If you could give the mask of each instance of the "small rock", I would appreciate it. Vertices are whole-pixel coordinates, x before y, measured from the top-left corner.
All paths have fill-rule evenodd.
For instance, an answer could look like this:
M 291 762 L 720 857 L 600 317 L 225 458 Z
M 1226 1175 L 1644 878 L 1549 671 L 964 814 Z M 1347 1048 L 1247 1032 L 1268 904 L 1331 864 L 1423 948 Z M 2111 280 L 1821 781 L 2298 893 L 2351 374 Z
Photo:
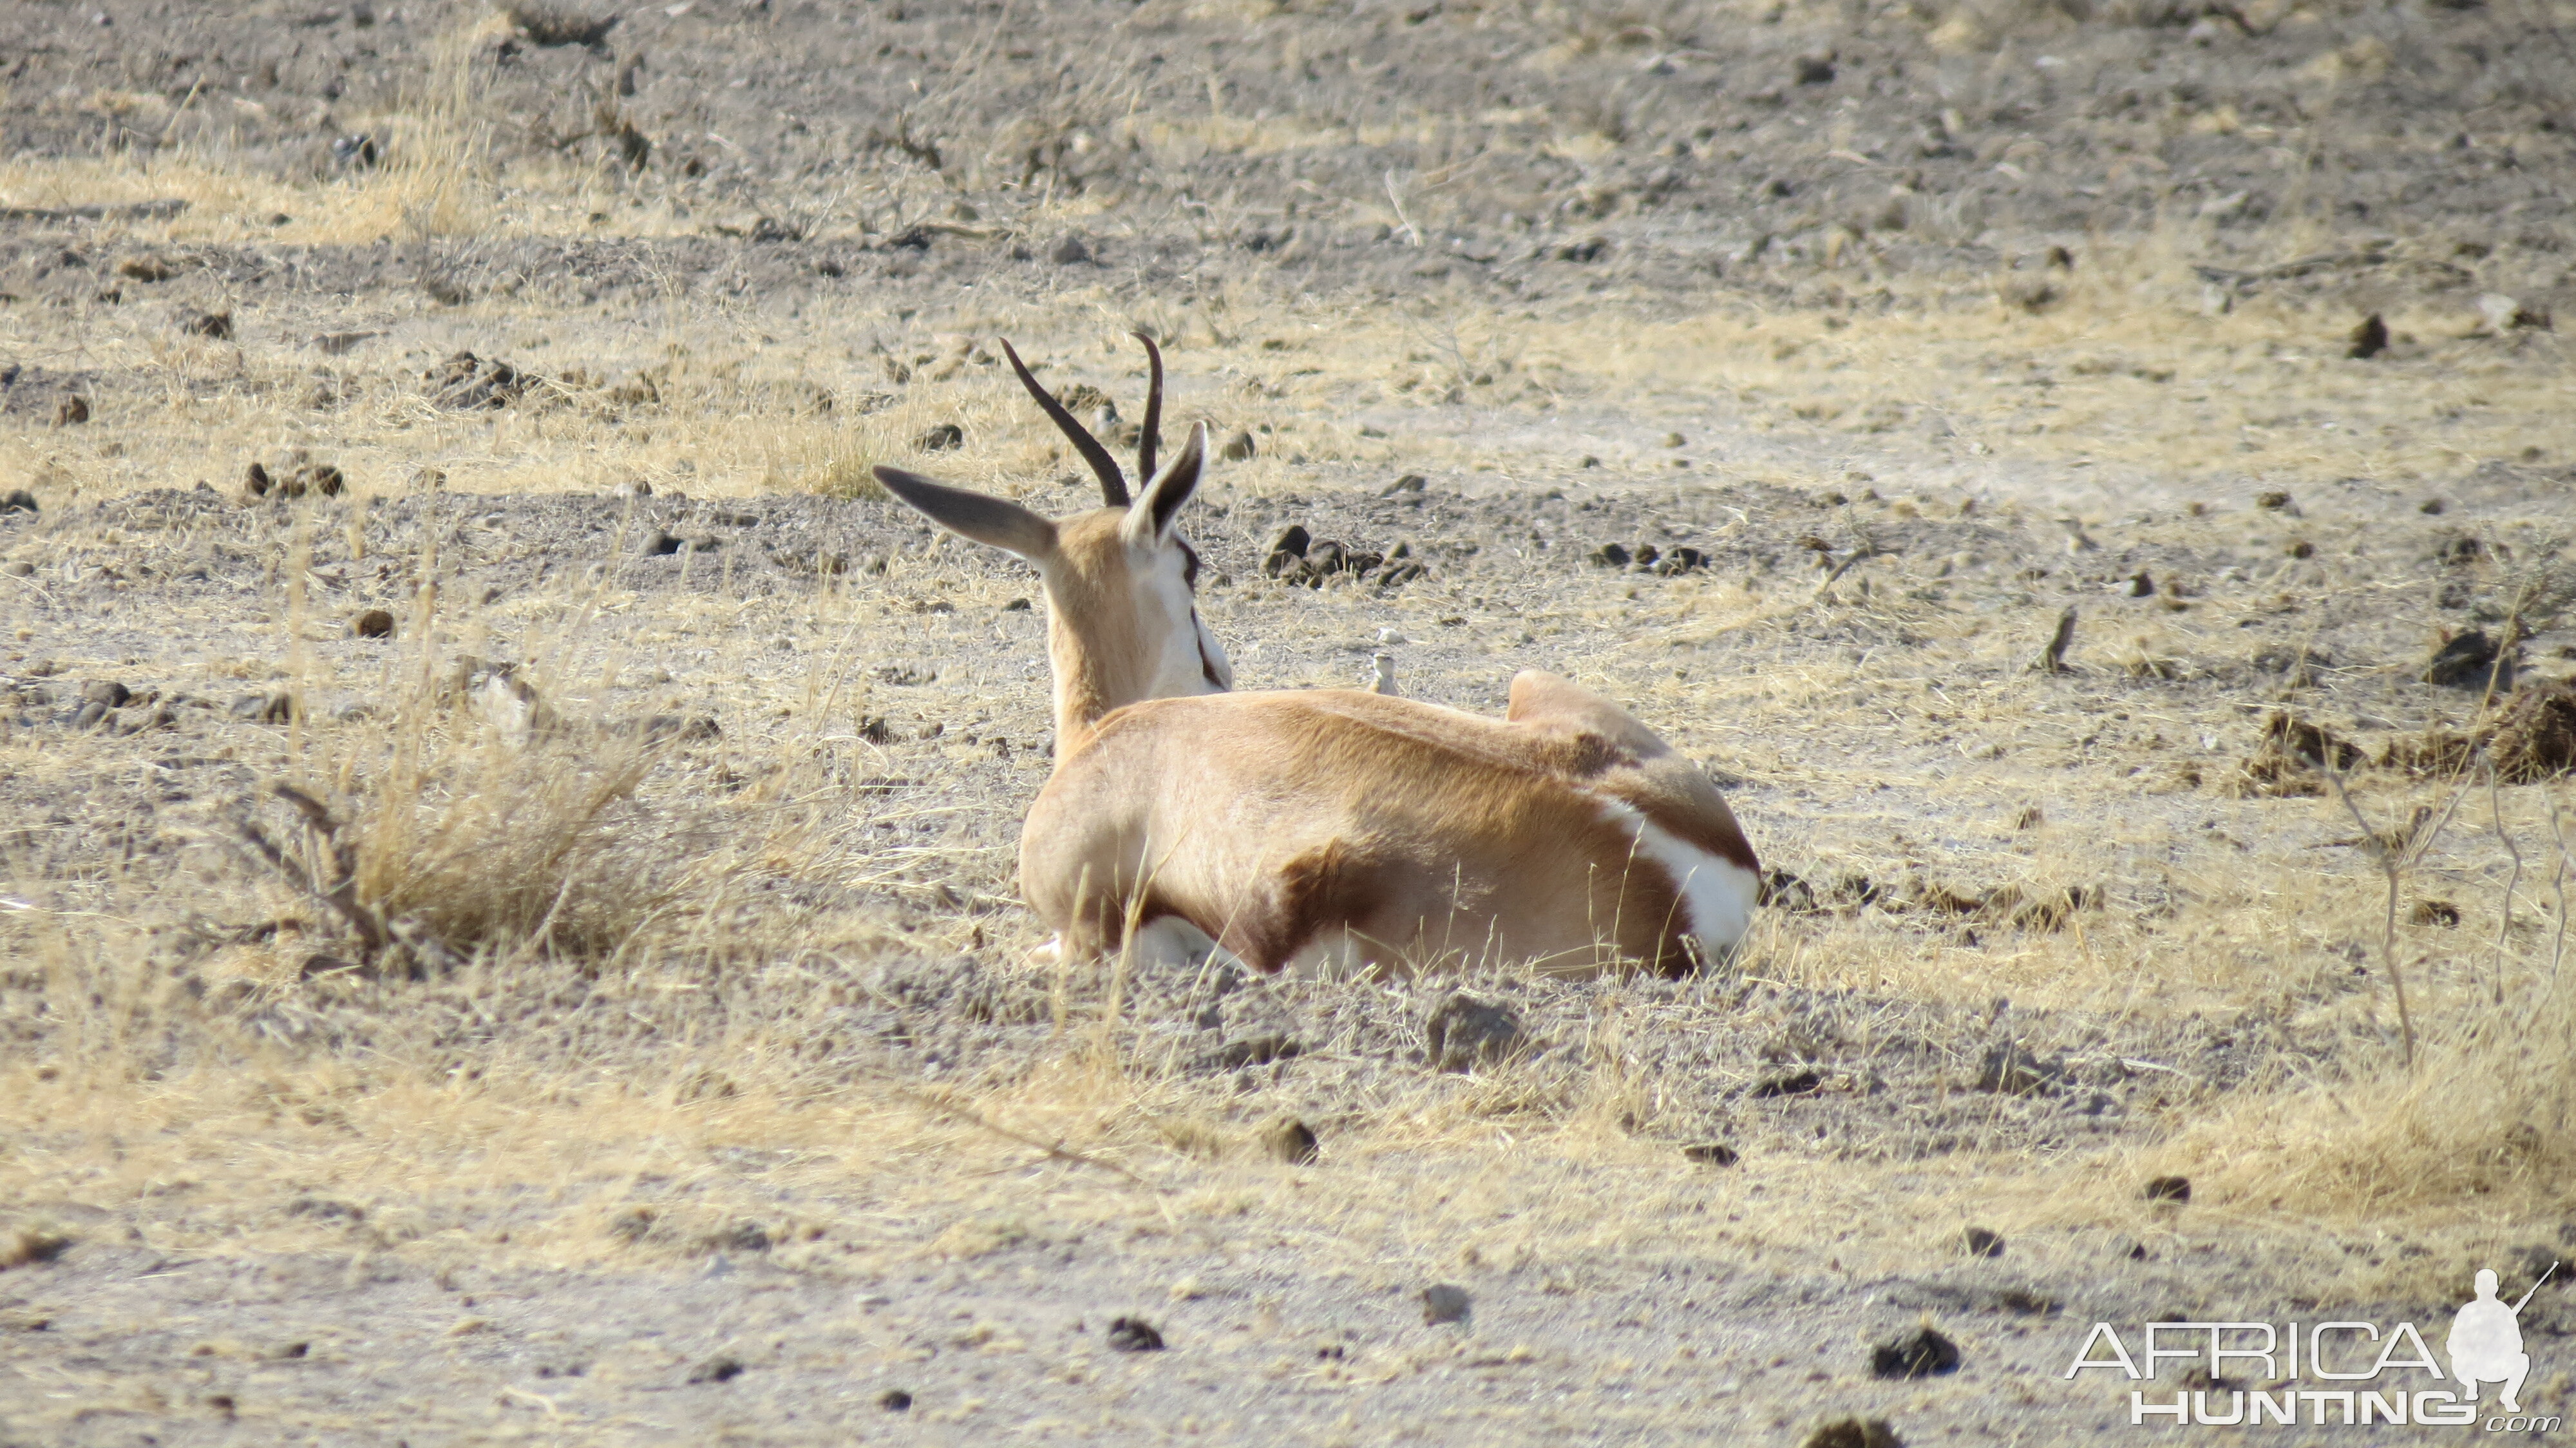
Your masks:
M 2000 1258 L 2005 1252 L 2005 1239 L 1998 1233 L 1984 1227 L 1970 1226 L 1963 1233 L 1963 1246 L 1969 1255 L 1982 1258 Z
M 906 1412 L 914 1403 L 913 1395 L 899 1388 L 886 1390 L 877 1399 L 878 1406 L 885 1411 L 894 1412 Z
M 1263 568 L 1265 575 L 1271 577 L 1294 576 L 1302 566 L 1312 542 L 1311 534 L 1301 525 L 1291 524 L 1276 536 L 1266 553 Z
M 460 351 L 423 375 L 432 401 L 440 407 L 463 411 L 501 409 L 517 399 L 541 381 L 501 360 L 480 358 L 469 351 Z M 458 305 L 471 296 L 450 282 L 443 295 L 440 284 L 428 284 L 432 297 L 448 305 Z
M 1794 76 L 1799 85 L 1819 85 L 1831 83 L 1837 75 L 1836 58 L 1831 52 L 1799 56 L 1794 63 Z
M 1676 449 L 1686 446 L 1686 440 L 1684 435 L 1678 432 L 1669 432 L 1662 437 L 1662 446 L 1669 449 Z
M 1465 1289 L 1451 1284 L 1439 1284 L 1424 1289 L 1420 1295 L 1423 1306 L 1425 1325 L 1440 1325 L 1465 1322 L 1471 1314 L 1471 1298 Z
M 75 1241 L 69 1235 L 43 1227 L 18 1227 L 0 1238 L 0 1271 L 54 1261 L 68 1251 Z
M 1740 1159 L 1740 1153 L 1727 1143 L 1698 1143 L 1684 1147 L 1682 1153 L 1685 1159 L 1697 1164 L 1721 1168 L 1735 1165 Z
M 2499 333 L 2519 329 L 2551 330 L 2553 320 L 2547 312 L 2530 309 L 2511 296 L 2489 292 L 2478 299 L 2478 308 L 2487 329 Z
M 254 693 L 237 696 L 231 703 L 228 711 L 236 717 L 259 723 L 285 723 L 291 719 L 294 711 L 291 696 L 284 693 Z
M 2510 665 L 2498 670 L 2498 650 L 2494 641 L 2482 630 L 2472 629 L 2446 640 L 2431 656 L 2421 674 L 2422 681 L 2436 686 L 2483 688 L 2493 674 L 2501 687 L 2509 686 L 2513 679 Z
M 2387 349 L 2391 336 L 2380 314 L 2372 313 L 2353 329 L 2349 336 L 2346 356 L 2351 359 L 2364 360 L 2375 357 Z
M 737 1359 L 728 1355 L 718 1355 L 703 1362 L 690 1373 L 686 1381 L 691 1384 L 726 1383 L 744 1372 L 744 1365 Z
M 36 513 L 40 511 L 35 494 L 25 489 L 15 489 L 0 497 L 0 515 L 16 512 Z
M 1480 1001 L 1462 991 L 1451 995 L 1430 1017 L 1425 1025 L 1429 1060 L 1440 1072 L 1465 1073 L 1479 1066 L 1494 1066 L 1507 1060 L 1523 1046 L 1526 1039 L 1517 1016 L 1505 1005 Z
M 121 682 L 110 680 L 96 680 L 85 685 L 81 695 L 85 701 L 99 704 L 109 709 L 120 708 L 132 698 L 130 690 Z
M 962 427 L 952 422 L 939 424 L 932 427 L 915 440 L 914 445 L 917 451 L 930 452 L 952 450 L 962 447 L 964 440 Z
M 1804 1441 L 1800 1448 L 1904 1448 L 1903 1442 L 1885 1419 L 1865 1419 L 1848 1417 L 1821 1423 Z
M 376 639 L 392 637 L 395 627 L 395 619 L 390 611 L 381 608 L 367 610 L 357 615 L 352 626 L 355 635 L 362 638 Z
M 1261 1139 L 1263 1146 L 1274 1158 L 1292 1165 L 1310 1165 L 1319 1156 L 1319 1143 L 1312 1129 L 1302 1121 L 1292 1118 L 1283 1118 L 1264 1129 Z
M 2188 1203 L 2192 1192 L 2190 1180 L 2182 1175 L 2152 1177 L 2146 1182 L 2142 1194 L 2145 1200 L 2153 1202 Z
M 1794 1072 L 1765 1079 L 1755 1084 L 1748 1094 L 1757 1100 L 1811 1094 L 1821 1089 L 1822 1079 L 1821 1074 L 1812 1069 L 1802 1069 Z
M 1955 1343 L 1927 1325 L 1908 1335 L 1876 1345 L 1872 1351 L 1871 1370 L 1874 1377 L 1885 1379 L 1912 1379 L 1955 1372 L 1961 1364 L 1960 1352 Z
M 2459 908 L 2450 901 L 2436 899 L 2424 899 L 2416 902 L 2409 913 L 2412 924 L 2454 928 L 2459 925 L 2462 916 Z
M 2004 1042 L 1990 1048 L 1984 1056 L 1976 1082 L 1976 1089 L 2007 1095 L 2020 1096 L 2033 1094 L 2045 1088 L 2059 1077 L 2062 1068 L 2054 1063 L 2040 1060 L 2017 1042 Z
M 1256 441 L 1249 432 L 1239 430 L 1223 444 L 1219 451 L 1221 460 L 1232 461 L 1248 460 L 1256 455 Z
M 1167 1344 L 1157 1329 L 1141 1318 L 1120 1317 L 1113 1320 L 1106 1337 L 1107 1344 L 1111 1350 L 1121 1352 L 1151 1352 L 1164 1350 Z
M 1088 263 L 1094 260 L 1092 251 L 1084 237 L 1077 234 L 1068 234 L 1056 241 L 1048 253 L 1049 261 L 1059 265 L 1076 265 Z

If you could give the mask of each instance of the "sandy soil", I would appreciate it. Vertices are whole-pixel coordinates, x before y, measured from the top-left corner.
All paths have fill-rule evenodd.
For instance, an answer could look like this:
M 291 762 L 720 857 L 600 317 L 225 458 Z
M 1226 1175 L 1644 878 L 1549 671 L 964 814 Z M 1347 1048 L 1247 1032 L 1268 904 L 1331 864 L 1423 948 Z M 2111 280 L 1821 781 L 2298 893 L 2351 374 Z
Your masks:
M 0 550 L 0 1443 L 942 1441 L 1803 1442 L 1829 1419 L 1884 1417 L 1907 1442 L 2120 1439 L 2128 1384 L 2062 1376 L 2094 1321 L 2446 1318 L 2483 1264 L 2515 1295 L 2574 1245 L 2563 762 L 2488 774 L 2576 665 L 2571 493 L 2568 17 L 2547 9 L 1796 7 L 697 4 L 628 11 L 586 45 L 582 11 L 431 6 L 11 10 L 0 208 Z M 1407 694 L 1492 711 L 1524 666 L 1605 688 L 1721 779 L 1779 888 L 1742 960 L 1693 980 L 1548 981 L 1502 964 L 1431 980 L 1305 981 L 1039 967 L 1013 875 L 1019 820 L 1052 758 L 1036 579 L 877 497 L 864 469 L 886 459 L 1071 512 L 1089 486 L 996 361 L 1006 332 L 1051 385 L 1138 407 L 1137 326 L 1164 339 L 1176 414 L 1244 440 L 1191 505 L 1204 608 L 1248 688 L 1350 684 L 1387 650 Z M 1266 577 L 1270 541 L 1288 527 L 1426 565 L 1401 584 Z M 2544 1287 L 2523 1317 L 2539 1410 L 2569 1404 L 2576 1298 Z M 1883 1380 L 1872 1349 L 1930 1325 L 1960 1347 L 1956 1373 Z M 1458 993 L 1515 1023 L 1490 1053 L 1450 1046 Z M 1472 1309 L 1431 1324 L 1422 1293 L 1446 1284 Z M 2064 671 L 2031 667 L 2070 607 Z M 2351 766 L 2348 802 L 2296 751 Z

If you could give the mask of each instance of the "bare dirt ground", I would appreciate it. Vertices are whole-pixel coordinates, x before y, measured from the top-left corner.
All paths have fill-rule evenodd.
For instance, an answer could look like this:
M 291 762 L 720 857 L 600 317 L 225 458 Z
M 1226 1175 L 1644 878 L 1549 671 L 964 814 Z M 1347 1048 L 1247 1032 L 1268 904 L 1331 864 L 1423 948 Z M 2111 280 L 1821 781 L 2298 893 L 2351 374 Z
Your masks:
M 2433 1335 L 2483 1264 L 2516 1296 L 2576 1242 L 2576 1001 L 2559 991 L 2576 735 L 2576 423 L 2561 318 L 2576 319 L 2574 14 L 2553 5 L 2295 6 L 1172 4 L 131 7 L 108 2 L 0 9 L 0 20 L 0 1429 L 13 1444 L 985 1441 L 1804 1443 L 1827 1420 L 1882 1417 L 1908 1443 L 2121 1441 L 2129 1383 L 2064 1373 L 2094 1321 L 2411 1319 Z M 1500 963 L 1430 980 L 1302 981 L 1037 967 L 1013 875 L 1019 818 L 1050 767 L 1042 602 L 1025 568 L 934 534 L 863 481 L 884 459 L 1072 512 L 1089 487 L 996 360 L 1004 333 L 1090 418 L 1141 399 L 1140 327 L 1171 356 L 1174 415 L 1239 439 L 1191 509 L 1205 612 L 1250 688 L 1352 684 L 1384 650 L 1410 695 L 1491 711 L 1524 666 L 1602 687 L 1719 776 L 1779 887 L 1741 959 L 1691 980 L 1546 981 Z M 2537 1410 L 2570 1406 L 2576 1297 L 2545 1286 L 2523 1316 Z M 1269 545 L 1289 524 L 1425 573 L 1272 578 Z M 1872 1348 L 1929 1325 L 1958 1345 L 1956 1372 L 1883 1379 Z M 2423 1429 L 2301 1429 L 2284 1437 L 2397 1442 Z M 1426 1322 L 1432 1286 L 1464 1290 L 1463 1320 Z M 2061 670 L 2032 666 L 2070 608 Z

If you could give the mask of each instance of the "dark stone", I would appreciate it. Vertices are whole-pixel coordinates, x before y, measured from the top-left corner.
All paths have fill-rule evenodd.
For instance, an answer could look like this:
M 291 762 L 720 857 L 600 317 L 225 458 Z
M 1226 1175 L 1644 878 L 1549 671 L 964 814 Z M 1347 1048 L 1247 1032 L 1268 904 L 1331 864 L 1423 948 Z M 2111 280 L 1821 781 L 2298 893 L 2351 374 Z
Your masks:
M 1997 1258 L 2003 1256 L 2005 1249 L 2005 1239 L 1999 1234 L 1987 1228 L 1971 1226 L 1963 1233 L 1963 1245 L 1969 1255 L 1984 1258 Z
M 740 1375 L 744 1370 L 744 1366 L 739 1360 L 727 1355 L 720 1355 L 706 1360 L 691 1372 L 687 1379 L 690 1384 L 725 1383 Z
M 1846 1417 L 1821 1423 L 1803 1442 L 1800 1448 L 1904 1448 L 1903 1442 L 1885 1419 L 1866 1419 Z
M 1422 1290 L 1421 1298 L 1426 1326 L 1464 1323 L 1472 1312 L 1472 1301 L 1465 1289 L 1451 1284 L 1438 1284 Z
M 879 1407 L 890 1412 L 906 1412 L 913 1404 L 913 1395 L 902 1389 L 888 1389 L 877 1398 Z
M 1463 992 L 1454 993 L 1435 1010 L 1426 1023 L 1427 1057 L 1438 1071 L 1464 1074 L 1476 1067 L 1498 1065 L 1519 1051 L 1526 1039 L 1517 1016 L 1505 1005 L 1481 1001 Z
M 2501 688 L 2511 684 L 2511 665 L 2497 669 L 2498 650 L 2494 641 L 2482 630 L 2472 629 L 2453 637 L 2442 644 L 2429 659 L 2421 675 L 2423 682 L 2446 687 L 2484 688 L 2492 674 Z
M 1748 1095 L 1756 1099 L 1773 1098 L 1811 1094 L 1821 1089 L 1822 1079 L 1819 1073 L 1812 1069 L 1803 1069 L 1784 1075 L 1765 1079 L 1754 1086 Z
M 1835 57 L 1830 54 L 1811 54 L 1798 57 L 1794 63 L 1794 76 L 1799 85 L 1817 85 L 1828 84 L 1836 78 L 1837 70 Z
M 1908 1335 L 1873 1346 L 1871 1368 L 1874 1378 L 1904 1380 L 1956 1372 L 1961 1362 L 1959 1349 L 1954 1342 L 1927 1325 Z
M 1262 1142 L 1271 1155 L 1282 1162 L 1294 1165 L 1312 1164 L 1319 1156 L 1319 1143 L 1313 1130 L 1304 1122 L 1289 1117 L 1273 1124 L 1262 1133 Z
M 1107 1343 L 1111 1350 L 1121 1352 L 1151 1352 L 1165 1350 L 1166 1344 L 1163 1337 L 1151 1324 L 1140 1318 L 1119 1317 L 1113 1320 L 1107 1335 Z

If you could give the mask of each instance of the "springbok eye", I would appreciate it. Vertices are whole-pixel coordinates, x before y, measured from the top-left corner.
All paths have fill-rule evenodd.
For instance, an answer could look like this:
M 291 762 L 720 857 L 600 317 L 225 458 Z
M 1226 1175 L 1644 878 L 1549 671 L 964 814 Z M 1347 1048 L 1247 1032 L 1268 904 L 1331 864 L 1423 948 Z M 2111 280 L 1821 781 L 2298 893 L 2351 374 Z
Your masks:
M 1197 554 L 1186 542 L 1176 541 L 1183 555 L 1185 584 L 1194 591 L 1200 568 L 1200 562 Z

